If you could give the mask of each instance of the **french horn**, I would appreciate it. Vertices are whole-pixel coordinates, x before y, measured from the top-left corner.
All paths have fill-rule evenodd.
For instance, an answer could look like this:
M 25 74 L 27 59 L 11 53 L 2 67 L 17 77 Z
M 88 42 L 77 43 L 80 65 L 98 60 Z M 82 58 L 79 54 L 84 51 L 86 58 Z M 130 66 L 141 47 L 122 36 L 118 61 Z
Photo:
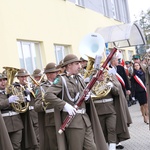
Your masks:
M 23 113 L 27 111 L 29 107 L 29 102 L 25 101 L 25 99 L 24 94 L 23 94 L 25 90 L 23 86 L 19 85 L 13 85 L 13 81 L 16 74 L 19 70 L 19 69 L 11 67 L 2 67 L 6 70 L 5 71 L 7 78 L 7 83 L 5 91 L 6 91 L 7 95 L 15 95 L 20 99 L 15 103 L 11 103 L 11 105 L 16 112 Z
M 92 89 L 92 93 L 95 94 L 91 96 L 93 100 L 98 100 L 102 98 L 103 98 L 108 95 L 108 94 L 111 90 L 111 88 L 108 84 L 107 86 L 107 83 L 112 81 L 111 75 L 108 74 L 108 71 L 104 71 L 103 76 L 103 80 L 101 81 L 97 81 L 94 85 Z

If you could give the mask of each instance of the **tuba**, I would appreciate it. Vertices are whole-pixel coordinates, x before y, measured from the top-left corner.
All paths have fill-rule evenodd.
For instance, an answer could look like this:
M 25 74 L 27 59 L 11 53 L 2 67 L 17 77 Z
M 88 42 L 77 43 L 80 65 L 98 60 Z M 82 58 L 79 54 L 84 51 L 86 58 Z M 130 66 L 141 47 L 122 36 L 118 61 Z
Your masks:
M 94 68 L 99 69 L 99 66 L 94 67 L 95 59 L 96 55 L 97 56 L 103 55 L 102 54 L 104 50 L 105 44 L 103 37 L 100 34 L 96 33 L 91 33 L 87 35 L 82 39 L 82 41 L 80 43 L 79 47 L 79 51 L 82 57 L 85 58 L 86 56 L 88 57 L 88 61 L 85 73 L 84 74 L 84 78 L 85 78 L 89 77 L 92 73 L 94 69 Z
M 88 61 L 85 74 L 84 73 L 84 78 L 90 77 L 91 75 L 95 74 L 95 71 L 99 69 L 100 69 L 100 61 L 97 61 L 97 59 L 99 55 L 103 57 L 103 60 L 101 57 L 100 60 L 103 61 L 104 61 L 105 56 L 104 51 L 105 43 L 103 38 L 100 34 L 96 33 L 91 33 L 93 34 L 88 34 L 88 35 L 84 37 L 80 44 L 79 50 L 81 54 L 82 57 L 84 58 L 83 56 L 87 55 L 88 59 Z M 111 89 L 109 85 L 108 87 L 107 84 L 111 79 L 110 74 L 109 76 L 106 70 L 103 75 L 105 79 L 102 81 L 101 82 L 97 81 L 94 85 L 92 91 L 94 95 L 92 95 L 92 99 L 94 100 L 99 99 L 104 97 L 109 93 Z
M 19 70 L 19 69 L 11 67 L 2 67 L 6 70 L 5 71 L 7 77 L 7 81 L 6 92 L 8 95 L 15 95 L 19 97 L 19 101 L 18 99 L 17 103 L 12 103 L 11 105 L 16 112 L 22 113 L 26 112 L 29 107 L 29 102 L 27 102 L 26 103 L 25 98 L 23 94 L 25 90 L 23 86 L 19 85 L 15 86 L 17 85 L 13 85 L 13 81 L 16 74 Z

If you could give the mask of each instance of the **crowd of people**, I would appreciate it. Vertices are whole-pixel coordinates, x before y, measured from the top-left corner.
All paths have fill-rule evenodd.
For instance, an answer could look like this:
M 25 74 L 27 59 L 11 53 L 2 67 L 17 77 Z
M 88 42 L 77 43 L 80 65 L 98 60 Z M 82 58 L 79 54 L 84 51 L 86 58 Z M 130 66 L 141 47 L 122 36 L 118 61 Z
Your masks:
M 146 64 L 142 64 L 138 55 L 133 55 L 133 63 L 126 61 L 124 67 L 120 64 L 116 55 L 113 56 L 109 64 L 93 86 L 92 90 L 85 95 L 84 100 L 79 108 L 77 105 L 78 99 L 84 94 L 83 92 L 86 86 L 90 81 L 96 72 L 92 72 L 89 76 L 85 78 L 86 68 L 88 64 L 88 61 L 73 54 L 69 54 L 57 65 L 52 62 L 48 63 L 45 67 L 44 72 L 39 69 L 35 69 L 31 75 L 29 73 L 26 69 L 22 68 L 18 70 L 14 73 L 15 68 L 6 68 L 0 75 L 0 137 L 0 149 L 3 150 L 79 150 L 110 150 L 123 149 L 122 141 L 130 139 L 130 136 L 128 128 L 132 122 L 128 108 L 131 104 L 128 102 L 136 103 L 136 99 L 139 102 L 143 119 L 146 124 L 149 124 L 149 116 L 147 100 L 148 98 L 148 93 L 149 69 Z M 58 132 L 65 119 L 68 115 L 74 118 L 61 134 Z

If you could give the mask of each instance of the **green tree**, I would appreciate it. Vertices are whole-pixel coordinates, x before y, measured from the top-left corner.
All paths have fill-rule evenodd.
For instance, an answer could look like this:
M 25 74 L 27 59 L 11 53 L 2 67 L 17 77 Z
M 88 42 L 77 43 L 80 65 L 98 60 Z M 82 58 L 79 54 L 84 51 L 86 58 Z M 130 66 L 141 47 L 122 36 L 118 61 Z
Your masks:
M 135 24 L 136 22 L 139 26 L 140 24 L 140 26 L 143 30 L 146 38 L 147 44 L 148 45 L 142 45 L 144 46 L 140 45 L 142 46 L 137 46 L 137 53 L 142 54 L 146 52 L 146 49 L 150 48 L 150 10 L 149 8 L 146 12 L 142 11 L 141 12 L 139 18 L 140 19 L 135 20 Z

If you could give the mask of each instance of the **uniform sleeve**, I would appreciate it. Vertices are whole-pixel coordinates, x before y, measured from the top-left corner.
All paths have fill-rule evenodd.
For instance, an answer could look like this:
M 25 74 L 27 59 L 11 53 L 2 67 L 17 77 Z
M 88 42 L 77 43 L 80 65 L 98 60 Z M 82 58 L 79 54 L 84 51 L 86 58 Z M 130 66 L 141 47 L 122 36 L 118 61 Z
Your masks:
M 52 106 L 60 110 L 61 110 L 63 109 L 65 104 L 67 103 L 60 98 L 59 97 L 58 95 L 61 95 L 62 91 L 62 81 L 61 77 L 57 77 L 54 81 L 54 84 L 48 88 L 46 92 L 44 97 L 46 102 L 50 102 L 48 103 L 52 104 Z
M 44 111 L 42 103 L 42 95 L 41 90 L 39 85 L 35 90 L 35 97 L 36 95 L 34 107 L 36 112 L 43 112 Z
M 9 102 L 7 98 L 2 98 L 0 95 L 0 110 L 6 108 L 10 106 Z

